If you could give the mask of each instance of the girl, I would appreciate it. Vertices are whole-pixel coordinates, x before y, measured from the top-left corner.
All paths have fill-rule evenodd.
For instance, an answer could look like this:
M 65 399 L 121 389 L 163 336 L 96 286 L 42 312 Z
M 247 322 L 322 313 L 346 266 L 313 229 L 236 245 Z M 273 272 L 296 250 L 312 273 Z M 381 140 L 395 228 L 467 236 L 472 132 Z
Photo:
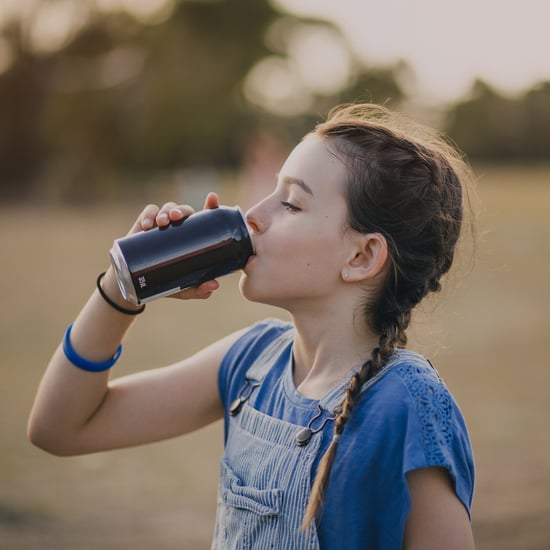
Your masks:
M 474 480 L 472 454 L 465 424 L 458 407 L 429 361 L 405 348 L 412 309 L 431 291 L 439 291 L 441 278 L 451 266 L 463 218 L 463 190 L 468 172 L 457 154 L 435 135 L 378 106 L 361 105 L 338 108 L 291 152 L 278 175 L 275 191 L 246 213 L 256 252 L 244 268 L 240 283 L 241 293 L 250 300 L 278 306 L 290 312 L 292 324 L 270 319 L 229 336 L 172 366 L 110 381 L 109 368 L 119 357 L 123 336 L 142 309 L 124 302 L 111 269 L 98 282 L 98 287 L 69 329 L 45 372 L 29 421 L 29 436 L 35 444 L 55 454 L 69 455 L 137 445 L 183 434 L 225 417 L 225 452 L 221 462 L 217 518 L 213 548 L 341 549 L 473 549 L 470 515 Z M 191 208 L 170 203 L 145 208 L 130 232 L 162 226 L 192 214 Z M 216 280 L 179 293 L 180 298 L 206 298 L 219 286 Z M 205 208 L 218 207 L 218 197 L 209 193 Z

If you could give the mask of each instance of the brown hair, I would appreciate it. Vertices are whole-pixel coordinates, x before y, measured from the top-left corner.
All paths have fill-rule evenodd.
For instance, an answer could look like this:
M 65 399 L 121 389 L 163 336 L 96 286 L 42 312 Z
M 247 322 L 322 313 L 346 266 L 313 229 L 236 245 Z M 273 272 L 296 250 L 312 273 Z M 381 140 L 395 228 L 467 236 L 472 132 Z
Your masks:
M 340 438 L 365 383 L 382 368 L 398 347 L 406 347 L 407 331 L 413 308 L 430 292 L 440 291 L 440 279 L 451 267 L 463 219 L 465 191 L 470 177 L 469 169 L 456 148 L 434 130 L 417 124 L 381 106 L 368 104 L 338 107 L 330 113 L 328 120 L 315 128 L 314 133 L 326 139 L 330 150 L 348 167 L 347 195 L 349 227 L 361 233 L 381 233 L 388 244 L 390 267 L 381 290 L 374 303 L 365 304 L 364 311 L 369 325 L 379 336 L 379 341 L 371 356 L 352 377 L 334 424 L 334 437 L 320 463 L 303 522 L 304 528 L 319 515 Z

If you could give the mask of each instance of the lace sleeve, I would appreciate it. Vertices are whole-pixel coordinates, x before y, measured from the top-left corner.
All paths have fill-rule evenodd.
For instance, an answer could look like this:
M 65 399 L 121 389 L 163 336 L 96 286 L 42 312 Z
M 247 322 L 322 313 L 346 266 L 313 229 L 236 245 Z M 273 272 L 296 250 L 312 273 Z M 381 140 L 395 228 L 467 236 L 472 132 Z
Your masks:
M 473 497 L 474 477 L 473 455 L 465 422 L 458 405 L 435 369 L 427 365 L 406 364 L 396 367 L 409 393 L 411 401 L 409 425 L 407 429 L 405 449 L 409 449 L 404 458 L 404 473 L 421 467 L 445 467 L 453 479 L 457 495 L 469 511 Z

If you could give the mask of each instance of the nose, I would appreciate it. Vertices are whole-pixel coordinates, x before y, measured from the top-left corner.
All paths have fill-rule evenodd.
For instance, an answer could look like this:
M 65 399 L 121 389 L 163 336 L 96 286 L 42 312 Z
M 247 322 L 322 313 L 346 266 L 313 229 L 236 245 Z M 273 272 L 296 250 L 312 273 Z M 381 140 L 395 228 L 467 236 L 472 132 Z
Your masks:
M 246 222 L 249 227 L 252 231 L 252 232 L 257 233 L 259 232 L 259 228 L 256 222 L 252 216 L 251 215 L 252 209 L 251 209 L 246 212 L 245 216 Z
M 266 226 L 265 218 L 262 214 L 262 206 L 265 199 L 264 199 L 252 207 L 246 212 L 245 217 L 246 221 L 248 225 L 251 229 L 253 233 L 260 233 L 264 231 Z

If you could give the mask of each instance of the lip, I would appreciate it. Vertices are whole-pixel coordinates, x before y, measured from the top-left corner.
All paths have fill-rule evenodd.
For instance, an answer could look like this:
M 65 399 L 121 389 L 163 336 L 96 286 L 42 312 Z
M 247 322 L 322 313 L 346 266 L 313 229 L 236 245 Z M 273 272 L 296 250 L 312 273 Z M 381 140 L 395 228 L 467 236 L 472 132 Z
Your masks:
M 242 269 L 243 273 L 247 274 L 248 269 L 252 263 L 256 256 L 257 255 L 251 255 L 247 260 L 243 268 Z

